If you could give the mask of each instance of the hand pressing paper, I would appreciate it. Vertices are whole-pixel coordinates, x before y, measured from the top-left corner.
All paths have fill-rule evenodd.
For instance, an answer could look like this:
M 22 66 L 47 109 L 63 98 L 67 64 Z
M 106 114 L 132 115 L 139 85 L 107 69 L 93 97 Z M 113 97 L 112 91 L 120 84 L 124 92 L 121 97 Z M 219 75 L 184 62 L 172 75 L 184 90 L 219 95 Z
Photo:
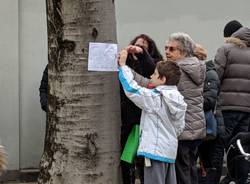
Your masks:
M 88 70 L 91 71 L 118 71 L 117 58 L 117 44 L 106 43 L 102 43 L 90 42 L 89 45 L 88 65 Z

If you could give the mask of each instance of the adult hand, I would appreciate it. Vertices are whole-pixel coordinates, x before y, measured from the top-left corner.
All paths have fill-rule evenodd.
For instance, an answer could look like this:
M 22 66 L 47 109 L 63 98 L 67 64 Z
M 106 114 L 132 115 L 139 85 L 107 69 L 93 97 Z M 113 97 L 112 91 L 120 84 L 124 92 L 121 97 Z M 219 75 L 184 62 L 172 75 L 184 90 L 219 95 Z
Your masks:
M 138 53 L 143 53 L 143 49 L 141 47 L 132 45 L 130 45 L 125 48 L 126 49 L 128 53 L 133 53 L 131 54 Z
M 119 66 L 123 66 L 127 64 L 126 63 L 128 52 L 126 49 L 122 49 L 124 50 L 121 50 L 118 56 L 118 62 Z

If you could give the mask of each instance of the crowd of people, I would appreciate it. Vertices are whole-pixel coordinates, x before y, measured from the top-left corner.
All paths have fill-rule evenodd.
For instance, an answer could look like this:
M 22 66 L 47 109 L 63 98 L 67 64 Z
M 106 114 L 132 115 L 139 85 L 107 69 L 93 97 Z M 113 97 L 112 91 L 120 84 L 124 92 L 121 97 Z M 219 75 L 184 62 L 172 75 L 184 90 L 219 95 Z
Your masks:
M 188 34 L 179 32 L 171 34 L 165 45 L 165 60 L 161 55 L 154 40 L 145 34 L 138 35 L 130 42 L 128 46 L 120 51 L 118 56 L 121 105 L 121 151 L 123 151 L 130 132 L 135 125 L 140 125 L 140 135 L 137 155 L 133 164 L 121 160 L 121 167 L 123 184 L 135 184 L 135 179 L 137 174 L 141 184 L 196 184 L 200 183 L 219 184 L 227 184 L 230 180 L 229 174 L 221 180 L 224 151 L 230 141 L 238 132 L 249 132 L 250 113 L 250 29 L 241 25 L 238 21 L 234 20 L 226 24 L 224 30 L 225 44 L 218 49 L 214 59 L 206 62 L 207 54 L 205 49 L 194 41 Z M 210 111 L 218 112 L 224 120 L 224 128 L 217 132 L 217 137 L 212 140 L 206 139 L 206 121 L 205 114 Z M 40 88 L 40 100 L 42 109 L 47 112 L 47 104 L 48 68 L 46 66 Z M 200 164 L 200 170 L 196 169 Z
M 121 101 L 122 123 L 121 144 L 123 149 L 129 134 L 135 124 L 140 124 L 140 137 L 135 164 L 129 164 L 121 161 L 123 180 L 124 184 L 135 184 L 135 172 L 137 171 L 141 183 L 150 184 L 154 183 L 161 184 L 196 184 L 200 183 L 219 184 L 230 183 L 231 179 L 227 174 L 221 181 L 224 153 L 230 140 L 240 132 L 248 132 L 250 120 L 250 91 L 249 87 L 250 81 L 249 69 L 250 65 L 250 29 L 241 25 L 238 21 L 234 20 L 226 24 L 224 30 L 225 44 L 218 49 L 214 59 L 207 61 L 206 50 L 200 45 L 193 41 L 187 33 L 174 33 L 170 35 L 165 47 L 165 61 L 158 53 L 156 58 L 149 49 L 151 44 L 158 50 L 154 41 L 148 36 L 143 34 L 136 37 L 129 46 L 121 50 L 118 57 L 119 71 L 119 77 L 121 84 Z M 206 138 L 206 121 L 205 114 L 210 111 L 214 112 L 223 119 L 224 124 L 217 124 L 222 127 L 218 128 L 217 136 L 212 140 Z M 200 171 L 196 169 L 200 164 Z

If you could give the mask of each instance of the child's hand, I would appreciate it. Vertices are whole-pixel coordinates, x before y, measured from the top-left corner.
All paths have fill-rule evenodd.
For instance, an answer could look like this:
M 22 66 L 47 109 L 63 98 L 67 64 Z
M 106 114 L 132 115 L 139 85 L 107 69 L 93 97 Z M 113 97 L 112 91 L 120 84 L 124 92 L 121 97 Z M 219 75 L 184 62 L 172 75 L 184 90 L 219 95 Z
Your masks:
M 124 49 L 120 51 L 118 58 L 118 62 L 119 66 L 123 66 L 127 64 L 126 63 L 128 53 L 126 49 Z

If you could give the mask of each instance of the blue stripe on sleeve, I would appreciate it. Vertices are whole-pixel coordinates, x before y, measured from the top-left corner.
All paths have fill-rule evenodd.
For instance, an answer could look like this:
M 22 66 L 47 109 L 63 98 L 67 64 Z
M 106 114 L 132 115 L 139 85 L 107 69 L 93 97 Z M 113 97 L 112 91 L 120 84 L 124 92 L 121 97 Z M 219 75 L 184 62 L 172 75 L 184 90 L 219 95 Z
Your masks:
M 119 79 L 125 91 L 132 93 L 140 94 L 138 90 L 133 88 L 133 87 L 130 86 L 128 82 L 124 76 L 121 68 L 119 68 Z

